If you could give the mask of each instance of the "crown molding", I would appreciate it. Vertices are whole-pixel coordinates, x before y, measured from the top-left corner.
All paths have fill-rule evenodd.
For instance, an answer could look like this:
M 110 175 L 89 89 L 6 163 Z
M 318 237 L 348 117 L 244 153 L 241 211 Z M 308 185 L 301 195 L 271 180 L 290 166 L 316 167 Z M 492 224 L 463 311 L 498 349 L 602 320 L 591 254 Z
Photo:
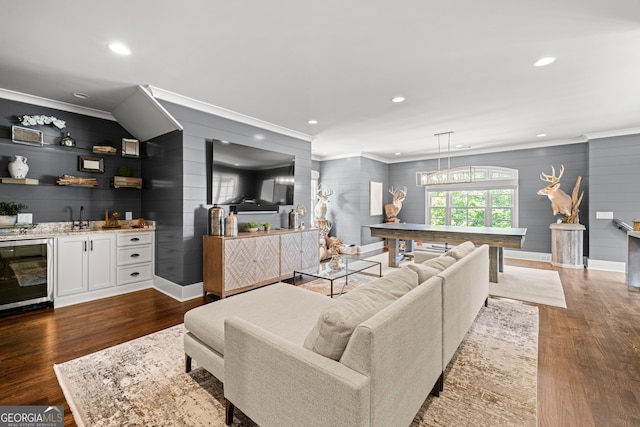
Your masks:
M 31 104 L 43 107 L 52 108 L 60 110 L 108 120 L 116 121 L 112 114 L 108 112 L 59 101 L 32 95 L 0 88 L 0 98 Z
M 239 113 L 201 101 L 181 95 L 159 88 L 152 86 L 147 86 L 147 88 L 154 97 L 169 102 L 199 111 L 205 112 L 211 114 L 238 122 L 253 126 L 276 133 L 288 136 L 308 142 L 312 142 L 315 138 L 313 136 L 296 131 L 268 122 Z
M 596 132 L 585 134 L 585 137 L 589 139 L 589 140 L 596 139 L 606 138 L 619 136 L 623 136 L 635 134 L 640 134 L 640 127 L 633 128 L 624 129 L 600 132 Z

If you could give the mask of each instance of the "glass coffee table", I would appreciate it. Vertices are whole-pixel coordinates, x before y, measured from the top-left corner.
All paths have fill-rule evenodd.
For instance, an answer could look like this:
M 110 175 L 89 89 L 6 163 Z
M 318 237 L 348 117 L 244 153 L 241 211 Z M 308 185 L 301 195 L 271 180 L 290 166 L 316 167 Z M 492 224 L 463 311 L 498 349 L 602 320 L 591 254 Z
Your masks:
M 344 278 L 345 282 L 337 296 L 341 296 L 348 284 L 348 279 L 350 275 L 361 272 L 373 267 L 378 266 L 378 277 L 382 276 L 381 262 L 365 260 L 354 258 L 343 257 L 343 263 L 336 269 L 331 267 L 329 262 L 323 263 L 317 268 L 313 268 L 304 270 L 294 270 L 292 282 L 295 286 L 296 276 L 301 275 L 305 275 L 330 281 L 330 297 L 334 298 L 334 290 L 333 283 L 335 280 Z

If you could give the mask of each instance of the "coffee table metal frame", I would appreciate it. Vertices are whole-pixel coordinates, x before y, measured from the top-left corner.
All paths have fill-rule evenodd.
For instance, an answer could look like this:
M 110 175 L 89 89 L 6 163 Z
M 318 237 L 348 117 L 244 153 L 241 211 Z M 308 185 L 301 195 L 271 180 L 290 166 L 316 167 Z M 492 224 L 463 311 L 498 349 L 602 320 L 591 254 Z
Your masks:
M 293 273 L 292 284 L 296 285 L 296 276 L 301 275 L 305 275 L 330 281 L 330 297 L 334 298 L 333 284 L 334 280 L 345 278 L 345 282 L 337 296 L 341 296 L 348 284 L 348 279 L 350 275 L 364 271 L 377 265 L 379 269 L 379 277 L 382 277 L 382 262 L 344 257 L 344 265 L 337 269 L 332 269 L 329 263 L 323 263 L 317 269 L 295 270 Z

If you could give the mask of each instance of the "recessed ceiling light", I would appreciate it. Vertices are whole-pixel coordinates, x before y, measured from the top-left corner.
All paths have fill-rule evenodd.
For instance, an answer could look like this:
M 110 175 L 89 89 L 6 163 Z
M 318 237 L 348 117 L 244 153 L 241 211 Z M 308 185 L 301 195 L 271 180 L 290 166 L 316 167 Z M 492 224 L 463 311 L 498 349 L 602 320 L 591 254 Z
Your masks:
M 262 140 L 264 139 L 264 136 L 261 134 L 256 134 L 254 137 L 255 139 Z
M 554 62 L 555 62 L 556 58 L 552 57 L 545 57 L 538 60 L 538 61 L 534 63 L 534 66 L 538 66 L 539 67 L 548 65 Z
M 313 119 L 312 119 L 308 121 L 308 124 L 318 124 L 318 121 Z
M 393 98 L 390 100 L 394 103 L 400 103 L 405 101 L 405 98 L 401 96 L 397 96 Z
M 401 152 L 398 152 L 394 153 L 396 156 L 398 156 L 402 154 Z
M 536 135 L 538 137 L 544 137 L 548 135 L 545 133 L 541 133 Z
M 122 55 L 130 55 L 131 51 L 127 46 L 122 43 L 118 42 L 111 42 L 113 43 L 109 43 L 108 48 L 115 53 Z
M 85 99 L 89 98 L 89 95 L 85 94 L 86 93 L 74 92 L 73 95 L 74 97 L 82 99 Z
M 469 145 L 465 145 L 459 144 L 454 147 L 454 148 L 462 150 L 471 149 L 471 146 Z

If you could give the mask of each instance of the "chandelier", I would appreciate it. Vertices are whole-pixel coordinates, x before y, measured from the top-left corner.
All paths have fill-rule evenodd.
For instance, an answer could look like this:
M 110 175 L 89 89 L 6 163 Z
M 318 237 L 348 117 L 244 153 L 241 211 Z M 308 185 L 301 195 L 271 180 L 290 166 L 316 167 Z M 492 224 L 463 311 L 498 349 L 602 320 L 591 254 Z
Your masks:
M 457 184 L 468 183 L 472 183 L 474 178 L 475 170 L 472 166 L 468 166 L 455 168 L 451 168 L 450 161 L 450 144 L 451 136 L 454 132 L 450 131 L 441 133 L 433 134 L 437 137 L 438 143 L 438 170 L 427 172 L 416 172 L 416 185 L 420 187 L 425 187 L 439 185 Z M 447 169 L 441 169 L 441 136 L 447 135 Z

